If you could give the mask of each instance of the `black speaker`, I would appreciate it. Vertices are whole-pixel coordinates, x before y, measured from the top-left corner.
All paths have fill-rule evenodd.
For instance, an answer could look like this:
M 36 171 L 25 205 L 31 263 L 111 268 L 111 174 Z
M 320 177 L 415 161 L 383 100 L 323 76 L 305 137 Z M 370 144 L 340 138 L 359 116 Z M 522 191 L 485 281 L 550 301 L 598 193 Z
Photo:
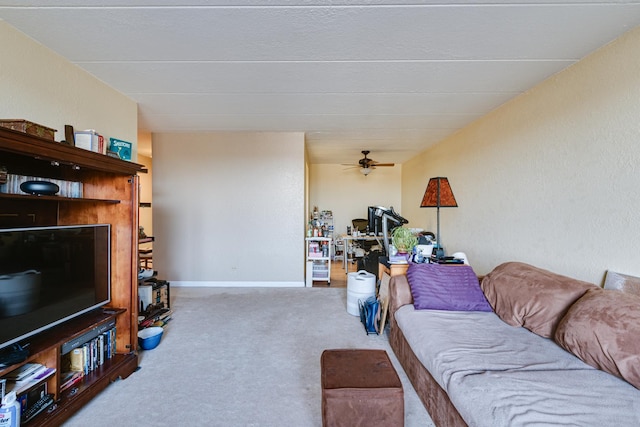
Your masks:
M 23 192 L 35 195 L 55 195 L 59 190 L 59 186 L 53 183 L 46 181 L 27 181 L 20 184 L 20 188 Z

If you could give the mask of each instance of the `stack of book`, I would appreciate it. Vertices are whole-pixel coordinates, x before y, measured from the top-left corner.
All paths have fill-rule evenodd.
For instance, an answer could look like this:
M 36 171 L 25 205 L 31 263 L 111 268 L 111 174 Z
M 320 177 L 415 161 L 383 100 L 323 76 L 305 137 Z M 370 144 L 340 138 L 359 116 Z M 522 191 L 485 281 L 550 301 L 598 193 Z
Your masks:
M 389 263 L 392 264 L 407 264 L 408 262 L 408 258 L 407 254 L 398 254 L 396 255 L 390 255 L 388 259 Z
M 0 185 L 0 192 L 11 194 L 26 194 L 20 188 L 21 184 L 28 181 L 44 181 L 56 184 L 59 188 L 58 195 L 63 197 L 76 198 L 83 198 L 83 184 L 80 182 L 69 181 L 58 179 L 44 178 L 32 176 L 27 176 L 12 174 L 6 174 L 6 183 Z
M 34 363 L 27 363 L 14 370 L 3 377 L 6 381 L 5 393 L 15 391 L 17 400 L 21 403 L 21 411 L 23 414 L 30 408 L 43 396 L 47 394 L 48 390 L 48 384 L 46 380 L 56 372 L 56 368 L 48 368 L 42 364 Z M 1 421 L 0 419 L 0 425 L 3 425 Z
M 69 370 L 75 372 L 81 372 L 85 375 L 91 372 L 103 364 L 115 354 L 116 338 L 115 328 L 112 328 L 87 342 L 73 349 L 68 353 L 69 363 Z
M 61 379 L 61 385 L 60 390 L 63 391 L 69 388 L 75 384 L 81 381 L 84 376 L 84 371 L 70 371 L 62 374 Z
M 63 371 L 61 375 L 61 384 L 60 388 L 62 392 L 82 380 L 84 376 L 89 374 L 115 355 L 116 345 L 116 328 L 115 327 L 106 331 L 62 355 L 62 361 Z
M 172 312 L 169 308 L 160 308 L 141 313 L 146 316 L 139 322 L 139 329 L 142 329 L 153 326 L 161 326 L 163 327 L 171 320 Z
M 18 397 L 43 381 L 55 373 L 55 368 L 47 368 L 46 366 L 36 363 L 28 363 L 21 366 L 3 377 L 7 380 L 6 388 L 6 392 L 15 391 Z
M 104 137 L 96 132 L 95 130 L 86 130 L 84 131 L 78 131 L 74 133 L 75 146 L 86 150 L 91 151 L 102 154 L 107 154 L 107 144 Z

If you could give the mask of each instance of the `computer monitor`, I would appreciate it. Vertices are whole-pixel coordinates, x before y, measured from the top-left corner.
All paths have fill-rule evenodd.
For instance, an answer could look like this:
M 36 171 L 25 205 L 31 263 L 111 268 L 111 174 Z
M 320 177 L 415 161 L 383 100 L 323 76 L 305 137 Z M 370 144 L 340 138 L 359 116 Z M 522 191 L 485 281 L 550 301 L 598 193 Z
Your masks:
M 382 218 L 376 215 L 376 210 L 380 208 L 376 206 L 368 206 L 368 224 L 370 233 L 373 232 L 375 236 L 382 235 Z

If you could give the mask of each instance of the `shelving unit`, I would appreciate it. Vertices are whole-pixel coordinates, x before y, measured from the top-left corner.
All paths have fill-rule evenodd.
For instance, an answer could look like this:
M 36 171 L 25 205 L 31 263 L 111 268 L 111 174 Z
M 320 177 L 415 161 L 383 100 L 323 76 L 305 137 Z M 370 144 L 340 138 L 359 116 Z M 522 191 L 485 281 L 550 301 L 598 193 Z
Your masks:
M 331 258 L 330 254 L 332 237 L 306 237 L 306 251 L 307 269 L 311 268 L 311 273 L 307 272 L 311 281 L 326 281 L 328 285 L 330 285 L 331 275 Z
M 323 231 L 321 237 L 327 237 L 331 238 L 333 242 L 330 246 L 330 258 L 335 261 L 343 259 L 342 243 L 337 240 L 340 238 L 335 236 L 333 215 L 331 210 L 325 210 L 321 211 L 314 211 L 312 219 L 310 223 L 313 228 L 318 228 Z
M 153 268 L 153 249 L 148 247 L 142 248 L 139 247 L 138 252 L 139 260 L 139 264 L 140 268 L 148 269 L 150 265 Z M 148 245 L 154 242 L 154 237 L 147 236 L 149 237 L 139 237 L 139 245 Z
M 142 329 L 148 327 L 153 326 L 155 322 L 162 320 L 163 326 L 171 319 L 172 311 L 170 308 L 170 282 L 163 280 L 157 278 L 157 271 L 154 271 L 153 277 L 138 280 L 138 291 L 141 303 L 139 310 L 138 329 Z
M 163 327 L 170 320 L 173 312 L 170 308 L 170 282 L 158 278 L 158 271 L 153 270 L 153 275 L 138 280 L 138 293 L 140 302 L 138 322 L 138 329 L 141 329 L 152 326 L 157 325 L 156 322 L 160 322 Z M 152 254 L 152 249 L 148 248 L 146 249 L 139 248 L 139 263 L 141 269 L 150 269 L 148 264 L 150 261 L 153 269 Z M 149 244 L 154 242 L 156 238 L 149 236 L 143 237 L 139 236 L 139 244 Z
M 59 425 L 103 389 L 111 382 L 120 377 L 124 378 L 137 369 L 137 358 L 129 354 L 118 353 L 92 373 L 84 376 L 80 382 L 66 390 L 60 391 L 61 369 L 57 369 L 55 374 L 47 380 L 48 392 L 55 395 L 55 409 L 44 411 L 27 424 L 30 427 Z M 82 316 L 39 335 L 32 339 L 29 347 L 30 355 L 26 362 L 0 370 L 0 377 L 27 362 L 42 364 L 49 367 L 57 367 L 61 359 L 63 346 L 91 330 L 124 314 L 126 310 L 105 310 L 101 312 L 93 312 Z
M 46 380 L 48 392 L 54 395 L 55 407 L 36 416 L 28 426 L 58 426 L 115 379 L 128 377 L 138 367 L 137 344 L 138 297 L 137 290 L 138 258 L 138 172 L 144 169 L 141 165 L 0 127 L 0 164 L 11 174 L 63 180 L 82 183 L 82 197 L 42 196 L 0 193 L 0 228 L 111 223 L 111 302 L 109 307 L 80 316 L 29 338 L 29 356 L 25 361 L 0 370 L 0 377 L 27 363 L 34 362 L 56 369 L 55 374 Z M 108 322 L 116 322 L 116 353 L 114 357 L 85 377 L 71 389 L 61 391 L 62 359 L 63 346 L 71 340 L 85 337 L 87 332 Z

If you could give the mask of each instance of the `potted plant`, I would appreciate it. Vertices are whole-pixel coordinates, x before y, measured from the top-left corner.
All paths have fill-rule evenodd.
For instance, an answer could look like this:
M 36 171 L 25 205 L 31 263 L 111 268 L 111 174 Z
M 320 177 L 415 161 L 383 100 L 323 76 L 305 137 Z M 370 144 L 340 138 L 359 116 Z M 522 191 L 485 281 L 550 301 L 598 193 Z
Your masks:
M 392 232 L 392 243 L 401 254 L 409 254 L 418 243 L 418 239 L 415 235 L 410 229 L 402 227 L 396 227 Z

